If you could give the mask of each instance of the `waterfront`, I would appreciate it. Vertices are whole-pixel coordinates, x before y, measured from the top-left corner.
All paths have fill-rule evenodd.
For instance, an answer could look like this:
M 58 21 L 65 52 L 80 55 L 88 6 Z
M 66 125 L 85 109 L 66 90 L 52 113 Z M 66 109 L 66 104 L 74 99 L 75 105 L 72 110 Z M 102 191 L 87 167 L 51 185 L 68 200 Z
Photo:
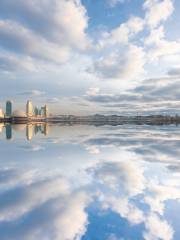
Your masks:
M 0 240 L 34 240 L 38 239 L 47 240 L 72 240 L 76 239 L 87 240 L 114 240 L 118 239 L 132 240 L 151 239 L 178 240 L 180 236 L 179 224 L 180 220 L 179 212 L 180 208 L 180 164 L 179 160 L 180 150 L 180 128 L 175 125 L 152 126 L 148 125 L 133 125 L 107 126 L 77 125 L 67 126 L 38 124 L 36 125 L 9 125 L 12 129 L 11 142 L 6 139 L 7 134 L 5 125 L 0 128 L 0 213 Z M 33 136 L 28 140 L 27 136 L 27 128 Z

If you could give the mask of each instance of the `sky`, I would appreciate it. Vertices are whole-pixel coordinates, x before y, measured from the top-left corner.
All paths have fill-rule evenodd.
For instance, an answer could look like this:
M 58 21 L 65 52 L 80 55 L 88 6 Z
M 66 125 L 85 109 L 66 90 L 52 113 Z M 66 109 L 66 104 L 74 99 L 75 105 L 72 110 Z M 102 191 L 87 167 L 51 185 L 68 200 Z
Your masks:
M 14 109 L 19 108 L 25 109 L 26 100 L 30 99 L 36 105 L 48 104 L 50 112 L 58 114 L 90 114 L 94 113 L 113 114 L 122 114 L 179 113 L 180 97 L 180 33 L 179 26 L 180 18 L 179 14 L 180 4 L 179 0 L 66 0 L 0 0 L 0 104 L 0 108 L 4 108 L 6 99 L 12 99 Z

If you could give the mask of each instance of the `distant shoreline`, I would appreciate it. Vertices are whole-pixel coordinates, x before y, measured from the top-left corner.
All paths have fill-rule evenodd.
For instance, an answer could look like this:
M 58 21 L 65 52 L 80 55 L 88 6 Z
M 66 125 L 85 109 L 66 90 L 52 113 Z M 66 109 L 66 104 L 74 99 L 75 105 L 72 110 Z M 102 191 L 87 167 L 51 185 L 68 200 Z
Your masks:
M 160 115 L 138 116 L 129 116 L 109 115 L 104 116 L 106 115 L 95 114 L 97 115 L 81 116 L 67 115 L 55 116 L 44 118 L 38 118 L 34 117 L 30 118 L 26 117 L 16 117 L 0 118 L 0 123 L 22 124 L 35 123 L 53 123 L 76 124 L 80 124 L 105 125 L 112 125 L 133 124 L 146 124 L 150 125 L 175 124 L 180 124 L 180 116 L 176 115 L 176 116 L 164 115 Z

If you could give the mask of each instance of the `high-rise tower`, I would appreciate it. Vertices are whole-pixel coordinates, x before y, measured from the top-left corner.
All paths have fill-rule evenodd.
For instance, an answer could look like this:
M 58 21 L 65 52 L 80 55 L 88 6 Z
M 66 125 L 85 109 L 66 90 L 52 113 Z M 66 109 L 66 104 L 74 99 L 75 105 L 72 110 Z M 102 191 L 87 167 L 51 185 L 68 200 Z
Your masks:
M 44 107 L 44 113 L 45 117 L 48 117 L 48 108 L 46 104 Z
M 41 107 L 41 114 L 39 114 L 43 117 L 47 117 L 48 115 L 48 109 L 46 104 L 44 107 Z
M 4 118 L 4 113 L 2 109 L 0 109 L 0 118 Z
M 34 109 L 34 113 L 36 117 L 39 115 L 39 110 L 36 106 Z
M 9 117 L 12 115 L 12 102 L 8 100 L 6 103 L 6 116 Z
M 26 106 L 26 113 L 27 117 L 32 117 L 33 115 L 33 107 L 32 102 L 28 100 Z

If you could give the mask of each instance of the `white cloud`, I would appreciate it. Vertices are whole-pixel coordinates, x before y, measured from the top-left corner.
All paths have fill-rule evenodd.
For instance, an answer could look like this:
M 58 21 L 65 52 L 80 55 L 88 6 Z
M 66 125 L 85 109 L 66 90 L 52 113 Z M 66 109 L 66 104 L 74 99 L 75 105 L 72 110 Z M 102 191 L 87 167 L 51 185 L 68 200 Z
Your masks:
M 108 187 L 116 191 L 121 191 L 121 194 L 128 196 L 133 196 L 142 192 L 145 186 L 145 180 L 143 174 L 143 170 L 139 165 L 134 163 L 135 162 L 127 161 L 123 161 L 125 162 L 118 161 L 120 162 L 108 162 L 101 165 L 96 169 L 94 173 L 96 178 L 102 183 L 106 185 L 106 187 Z
M 86 95 L 90 96 L 94 96 L 98 94 L 100 90 L 98 87 L 93 87 L 89 88 L 86 92 Z
M 31 31 L 31 30 L 24 27 L 18 23 L 12 21 L 6 20 L 0 20 L 0 46 L 6 49 L 15 53 L 21 54 L 35 58 L 37 58 L 43 60 L 50 60 L 55 62 L 56 63 L 61 63 L 66 62 L 69 56 L 69 50 L 67 47 L 63 47 L 59 46 L 58 45 L 51 42 L 49 42 L 45 39 Z
M 168 41 L 164 39 L 160 41 L 159 42 L 159 43 L 154 45 L 149 49 L 147 53 L 150 60 L 150 61 L 159 60 L 161 59 L 159 58 L 165 58 L 163 57 L 171 56 L 171 62 L 173 58 L 173 55 L 175 55 L 175 60 L 178 53 L 179 55 L 180 53 L 180 40 L 176 41 Z
M 86 146 L 86 149 L 89 153 L 94 154 L 99 154 L 100 152 L 99 148 L 98 147 L 94 145 L 89 145 L 91 146 Z
M 180 199 L 180 191 L 178 187 L 169 185 L 166 183 L 166 185 L 160 185 L 156 183 L 150 183 L 148 188 L 150 193 L 149 195 L 144 198 L 145 202 L 149 205 L 152 212 L 154 212 L 158 213 L 162 215 L 164 214 L 165 205 L 165 201 L 166 201 L 170 199 L 172 200 L 176 200 Z
M 113 30 L 112 31 L 110 36 L 110 40 L 109 41 L 113 43 L 128 43 L 129 39 L 142 30 L 143 28 L 144 23 L 142 19 L 138 17 L 131 17 L 126 23 L 122 24 L 117 28 Z
M 33 31 L 47 39 L 48 41 L 57 43 L 64 46 L 74 46 L 81 49 L 87 46 L 87 37 L 85 31 L 87 27 L 87 20 L 86 11 L 80 1 L 72 0 L 68 1 L 64 0 L 59 1 L 57 0 L 50 0 L 34 1 L 28 0 L 25 2 L 22 0 L 18 0 L 14 2 L 10 0 L 2 0 L 0 4 L 1 10 L 4 17 L 8 19 L 9 14 L 13 20 L 17 20 L 22 24 L 23 24 Z
M 173 231 L 172 227 L 168 224 L 168 222 L 162 219 L 156 215 L 154 214 L 152 214 L 148 216 L 145 222 L 146 232 L 144 232 L 144 239 L 147 240 L 161 240 L 159 239 L 168 240 L 172 240 L 173 238 Z
M 150 35 L 147 37 L 146 37 L 144 41 L 145 45 L 152 45 L 161 43 L 162 39 L 164 39 L 165 35 L 164 26 L 162 25 L 159 27 L 151 30 Z
M 118 79 L 121 80 L 128 79 L 132 79 L 134 80 L 142 74 L 144 73 L 145 55 L 145 54 L 142 48 L 134 45 L 129 45 L 127 49 L 123 50 L 123 52 L 114 52 L 98 60 L 94 63 L 94 71 L 102 78 Z
M 89 201 L 89 199 L 85 193 L 81 192 L 78 193 L 75 193 L 71 195 L 64 199 L 63 204 L 62 206 L 62 202 L 59 206 L 56 207 L 59 213 L 59 216 L 55 219 L 54 223 L 56 230 L 55 236 L 55 240 L 59 240 L 60 239 L 64 240 L 71 239 L 81 239 L 86 230 L 87 224 L 88 224 L 87 213 L 85 212 L 85 208 L 86 208 Z M 58 201 L 57 204 L 58 206 Z
M 171 0 L 146 0 L 143 6 L 146 11 L 145 20 L 148 25 L 152 28 L 156 27 L 158 25 L 162 22 L 166 20 L 172 14 L 174 9 L 173 5 L 173 1 Z
M 17 0 L 16 2 L 8 0 L 6 1 L 2 0 L 0 3 L 0 12 L 1 16 L 0 23 L 0 46 L 10 52 L 14 54 L 13 58 L 4 59 L 8 66 L 8 61 L 12 61 L 19 62 L 19 56 L 21 55 L 32 58 L 32 63 L 34 59 L 46 61 L 50 61 L 54 63 L 64 63 L 69 59 L 71 52 L 76 50 L 80 51 L 86 49 L 89 45 L 90 42 L 86 32 L 88 21 L 86 10 L 79 1 L 72 0 L 68 1 L 64 0 L 59 1 L 57 0 L 50 1 L 50 0 L 35 1 L 27 0 L 28 1 Z M 4 67 L 4 64 L 1 60 L 0 67 Z
M 0 219 L 3 220 L 10 220 L 15 219 L 24 214 L 28 212 L 36 206 L 45 202 L 49 199 L 52 199 L 56 197 L 61 193 L 66 194 L 68 191 L 68 186 L 66 180 L 65 182 L 62 178 L 58 178 L 56 179 L 49 179 L 37 182 L 33 182 L 33 183 L 22 186 L 17 187 L 16 186 L 15 191 L 11 190 L 11 189 L 1 195 L 1 203 L 0 210 L 1 208 Z M 6 198 L 12 199 L 6 202 Z
M 178 39 L 174 41 L 170 41 L 166 40 L 164 26 L 162 25 L 157 28 L 153 29 L 150 31 L 150 35 L 148 36 L 144 39 L 144 43 L 147 48 L 147 59 L 148 57 L 149 61 L 160 60 L 165 60 L 166 62 L 170 61 L 171 62 L 179 62 L 178 60 L 180 53 L 180 39 Z M 177 57 L 178 55 L 178 59 Z
M 129 18 L 129 19 L 127 22 L 123 23 L 118 27 L 114 29 L 109 32 L 104 32 L 103 35 L 102 40 L 101 38 L 98 44 L 99 44 L 99 48 L 103 48 L 108 46 L 106 45 L 124 44 L 128 44 L 129 40 L 130 40 L 134 37 L 141 31 L 143 30 L 144 25 L 144 21 L 143 19 L 138 17 L 133 16 Z
M 32 240 L 39 239 L 53 239 L 57 240 L 60 239 L 64 240 L 71 239 L 80 239 L 85 232 L 88 223 L 87 214 L 85 210 L 90 201 L 90 199 L 85 192 L 80 191 L 74 192 L 70 190 L 70 186 L 66 179 L 59 177 L 55 177 L 50 179 L 46 178 L 40 181 L 36 179 L 34 182 L 23 185 L 21 184 L 1 193 L 0 200 L 1 203 L 0 208 L 1 209 L 0 216 L 1 221 L 0 224 L 0 229 L 5 226 L 4 224 L 6 221 L 6 226 L 1 233 L 1 239 L 13 239 L 17 240 L 21 239 L 25 240 L 32 239 Z
M 132 224 L 139 224 L 143 222 L 144 220 L 144 215 L 142 210 L 141 210 L 132 203 L 130 203 L 126 197 L 124 198 L 117 198 L 109 197 L 105 200 L 107 200 L 108 207 L 112 209 L 112 210 L 121 215 L 121 217 L 125 218 Z

